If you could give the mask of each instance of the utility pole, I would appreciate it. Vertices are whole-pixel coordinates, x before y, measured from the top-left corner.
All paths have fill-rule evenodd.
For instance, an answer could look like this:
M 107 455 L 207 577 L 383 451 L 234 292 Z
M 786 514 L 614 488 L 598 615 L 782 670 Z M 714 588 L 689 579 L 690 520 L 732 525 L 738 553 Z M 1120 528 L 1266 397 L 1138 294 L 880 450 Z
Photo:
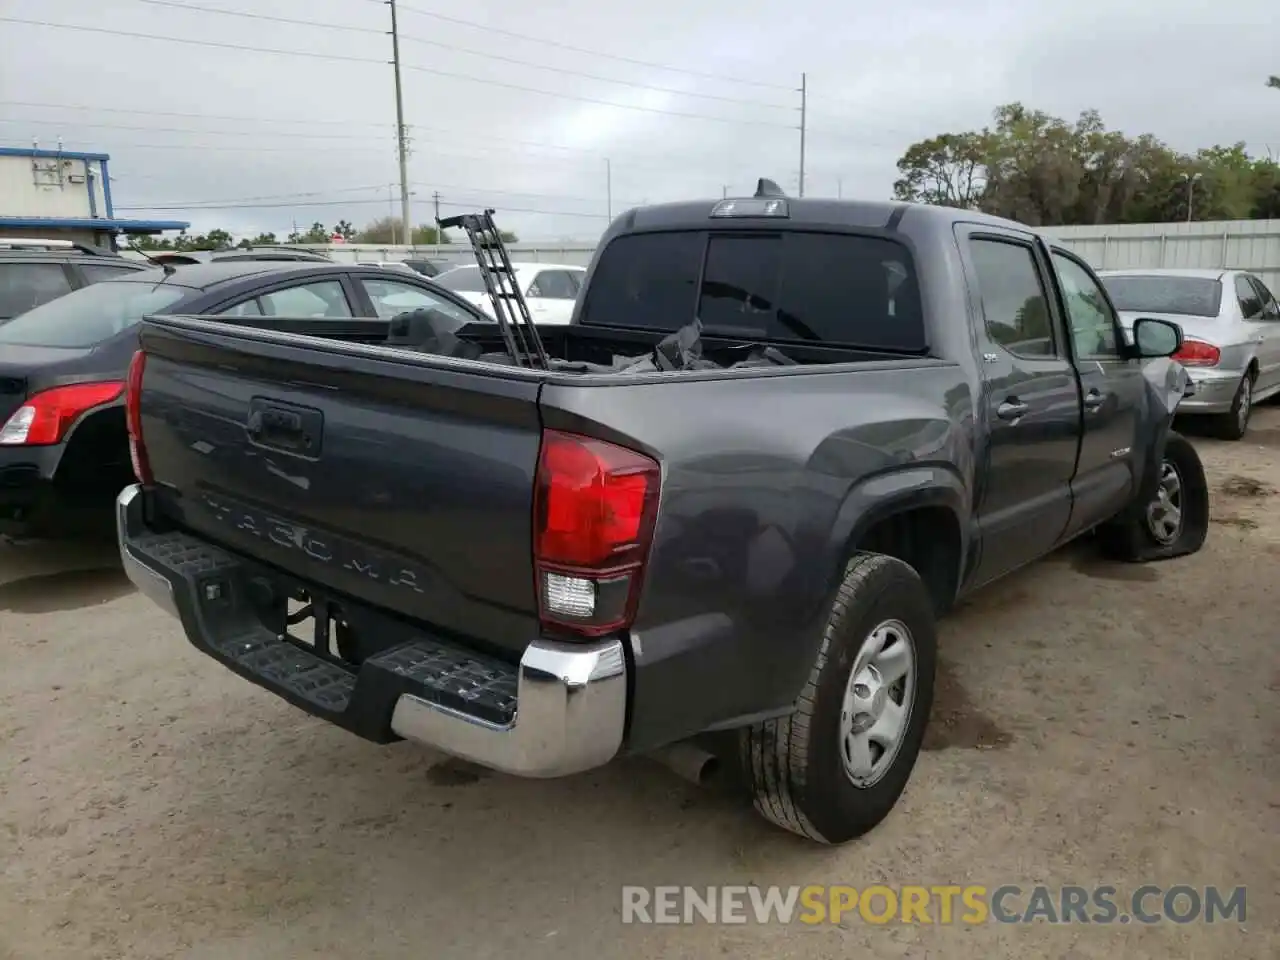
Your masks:
M 1201 179 L 1202 174 L 1197 172 L 1193 175 L 1183 173 L 1181 178 L 1186 182 L 1188 191 L 1187 202 L 1188 206 L 1186 220 L 1188 223 L 1192 222 L 1193 216 L 1193 211 L 1194 191 L 1195 183 Z
M 807 122 L 807 73 L 802 73 L 801 85 L 800 89 L 801 101 L 800 111 L 801 115 L 800 126 L 799 187 L 799 196 L 803 199 L 805 188 L 805 161 Z
M 444 244 L 444 239 L 443 230 L 439 227 L 440 219 L 440 193 L 436 190 L 433 194 L 434 214 L 435 220 L 437 227 L 437 245 Z
M 612 197 L 611 174 L 611 161 L 607 156 L 604 160 L 606 176 L 606 191 L 607 213 L 607 218 L 611 223 L 612 219 Z
M 842 178 L 837 178 L 837 199 L 842 199 Z
M 722 188 L 722 199 L 727 197 L 728 189 L 728 185 L 724 185 Z
M 397 125 L 398 155 L 401 203 L 402 237 L 407 245 L 412 245 L 412 230 L 409 203 L 409 188 L 407 174 L 407 160 L 408 138 L 404 120 L 398 28 L 396 0 L 387 0 L 390 10 Z

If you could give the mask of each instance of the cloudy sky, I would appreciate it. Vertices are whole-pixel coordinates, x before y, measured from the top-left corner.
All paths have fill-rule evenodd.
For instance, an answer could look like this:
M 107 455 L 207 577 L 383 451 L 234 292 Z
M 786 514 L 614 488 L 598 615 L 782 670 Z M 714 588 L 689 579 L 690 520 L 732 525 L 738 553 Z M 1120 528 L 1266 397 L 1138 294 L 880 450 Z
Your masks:
M 399 0 L 404 109 L 412 141 L 409 169 L 415 222 L 430 222 L 436 193 L 444 216 L 488 204 L 523 238 L 595 238 L 613 213 L 637 203 L 748 192 L 758 176 L 771 176 L 791 192 L 798 185 L 800 73 L 808 75 L 809 109 L 806 193 L 881 198 L 890 194 L 897 158 L 909 143 L 935 133 L 982 126 L 996 104 L 1017 99 L 1067 118 L 1094 106 L 1114 129 L 1153 132 L 1179 149 L 1244 140 L 1257 153 L 1280 153 L 1280 92 L 1264 88 L 1266 75 L 1280 73 L 1273 0 L 1129 0 L 1121 5 L 1092 0 L 1047 5 L 1024 0 L 908 0 L 857 4 L 825 0 L 648 0 L 641 2 Z M 239 235 L 347 219 L 359 226 L 392 212 L 397 176 L 389 8 L 380 0 L 0 0 L 0 142 L 110 152 L 117 215 L 192 220 L 195 231 L 222 226 Z

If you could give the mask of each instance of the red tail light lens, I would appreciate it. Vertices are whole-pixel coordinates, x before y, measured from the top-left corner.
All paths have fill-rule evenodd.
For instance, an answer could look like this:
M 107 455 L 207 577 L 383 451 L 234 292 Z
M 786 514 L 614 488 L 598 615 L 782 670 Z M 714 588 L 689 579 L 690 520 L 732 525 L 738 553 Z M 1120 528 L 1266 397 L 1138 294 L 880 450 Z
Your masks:
M 132 466 L 136 477 L 141 483 L 151 484 L 153 480 L 142 435 L 140 402 L 143 377 L 145 366 L 145 354 L 140 350 L 135 352 L 129 367 L 126 384 L 126 420 Z
M 655 521 L 661 474 L 659 464 L 652 458 L 617 445 L 592 438 L 548 430 L 543 433 L 534 504 L 535 563 L 541 620 L 547 629 L 585 636 L 597 636 L 627 627 L 633 619 Z
M 1221 353 L 1219 348 L 1211 344 L 1198 340 L 1184 339 L 1183 347 L 1172 358 L 1185 366 L 1216 366 L 1220 361 Z
M 36 446 L 57 444 L 63 440 L 71 427 L 85 412 L 116 400 L 124 389 L 124 384 L 116 381 L 72 385 L 47 390 L 30 397 L 0 428 L 0 445 Z

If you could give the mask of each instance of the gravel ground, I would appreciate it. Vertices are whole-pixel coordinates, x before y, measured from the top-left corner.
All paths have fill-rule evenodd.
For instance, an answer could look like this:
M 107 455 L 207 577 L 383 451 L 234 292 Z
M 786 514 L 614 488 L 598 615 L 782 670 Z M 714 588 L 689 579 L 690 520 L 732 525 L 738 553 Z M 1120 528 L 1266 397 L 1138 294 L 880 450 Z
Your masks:
M 1148 567 L 1105 564 L 1085 545 L 1071 547 L 980 594 L 944 623 L 939 699 L 926 747 L 900 807 L 877 831 L 844 849 L 820 849 L 769 828 L 724 789 L 694 788 L 645 760 L 633 760 L 563 782 L 509 780 L 405 745 L 378 748 L 304 715 L 192 651 L 171 620 L 134 593 L 107 551 L 39 546 L 0 549 L 0 958 L 235 958 L 742 957 L 1083 958 L 1274 958 L 1280 955 L 1280 651 L 1277 647 L 1275 573 L 1280 552 L 1280 409 L 1260 409 L 1251 436 L 1239 445 L 1197 440 L 1214 486 L 1213 525 L 1206 548 L 1193 558 Z M 1129 892 L 1143 883 L 1248 886 L 1247 922 L 1153 926 L 870 926 L 855 918 L 838 926 L 623 926 L 621 884 L 777 884 L 1112 884 Z

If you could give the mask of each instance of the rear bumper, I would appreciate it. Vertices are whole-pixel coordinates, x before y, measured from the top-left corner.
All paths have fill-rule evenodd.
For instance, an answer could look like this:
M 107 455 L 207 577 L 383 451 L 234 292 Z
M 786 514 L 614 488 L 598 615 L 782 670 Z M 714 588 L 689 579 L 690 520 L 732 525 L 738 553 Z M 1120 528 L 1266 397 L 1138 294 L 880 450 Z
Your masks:
M 63 448 L 59 446 L 31 447 L 0 446 L 0 535 L 21 538 L 42 536 L 59 526 L 60 512 L 52 477 L 61 458 Z
M 1195 386 L 1195 392 L 1181 401 L 1177 409 L 1178 414 L 1217 414 L 1230 412 L 1235 395 L 1243 376 L 1242 372 L 1207 372 L 1188 367 L 1188 373 Z
M 127 487 L 117 499 L 116 516 L 120 552 L 126 574 L 144 595 L 179 619 L 191 644 L 235 672 L 301 708 L 375 742 L 407 739 L 509 774 L 539 778 L 563 776 L 605 764 L 620 751 L 625 733 L 627 706 L 627 667 L 620 640 L 581 645 L 542 641 L 529 645 L 517 667 L 470 652 L 438 638 L 422 635 L 365 660 L 358 668 L 337 662 L 269 631 L 251 608 L 248 563 L 210 543 L 181 532 L 160 533 L 147 528 L 141 487 Z

